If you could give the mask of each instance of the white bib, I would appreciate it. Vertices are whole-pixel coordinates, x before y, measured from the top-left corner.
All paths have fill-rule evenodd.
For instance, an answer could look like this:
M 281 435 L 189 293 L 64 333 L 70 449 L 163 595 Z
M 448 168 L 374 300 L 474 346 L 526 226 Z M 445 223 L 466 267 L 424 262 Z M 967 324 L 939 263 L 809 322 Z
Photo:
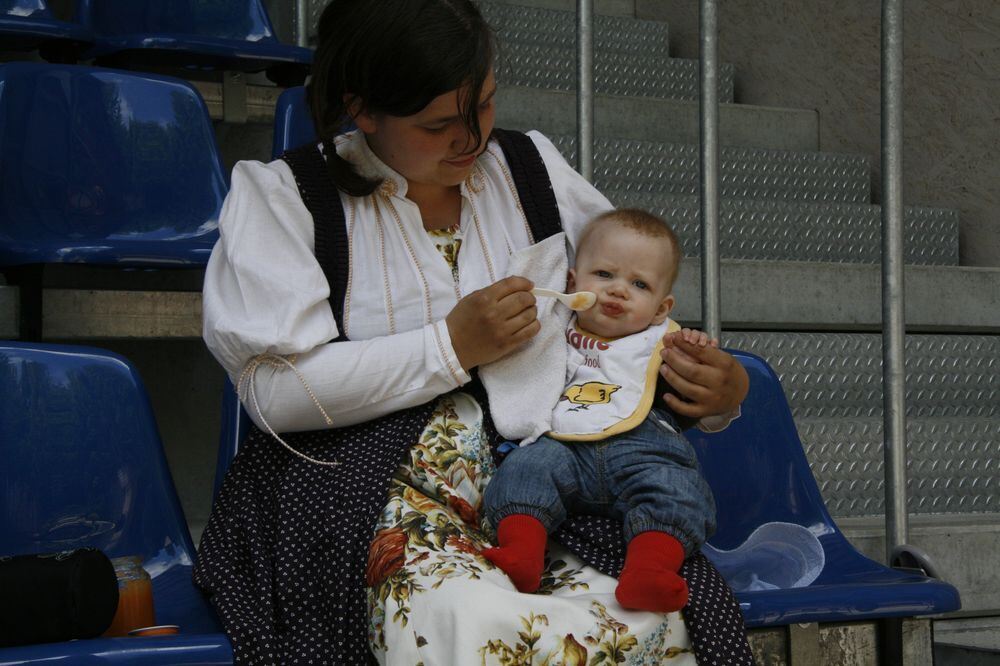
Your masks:
M 566 387 L 559 402 L 553 411 L 551 437 L 564 441 L 593 441 L 631 430 L 644 420 L 652 407 L 661 359 L 662 337 L 666 332 L 680 330 L 680 326 L 670 319 L 634 334 L 613 340 L 607 340 L 577 329 L 575 317 L 566 330 L 566 342 L 569 347 L 570 362 Z

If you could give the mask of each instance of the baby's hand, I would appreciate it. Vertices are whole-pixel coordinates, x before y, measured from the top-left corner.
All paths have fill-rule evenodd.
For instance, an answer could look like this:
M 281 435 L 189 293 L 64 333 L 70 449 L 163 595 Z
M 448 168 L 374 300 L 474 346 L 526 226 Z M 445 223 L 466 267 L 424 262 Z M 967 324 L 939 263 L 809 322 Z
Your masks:
M 679 333 L 680 337 L 690 344 L 702 347 L 710 346 L 714 349 L 719 347 L 718 339 L 708 337 L 707 333 L 693 329 L 683 328 Z

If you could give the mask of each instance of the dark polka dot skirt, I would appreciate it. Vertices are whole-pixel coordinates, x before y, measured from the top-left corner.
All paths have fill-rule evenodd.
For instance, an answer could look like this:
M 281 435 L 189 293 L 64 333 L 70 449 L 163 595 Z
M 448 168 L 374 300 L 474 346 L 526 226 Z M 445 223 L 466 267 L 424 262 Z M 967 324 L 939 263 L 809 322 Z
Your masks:
M 390 477 L 431 416 L 433 403 L 352 427 L 286 435 L 285 439 L 296 449 L 311 457 L 339 462 L 335 467 L 315 465 L 292 454 L 266 434 L 254 428 L 230 467 L 202 537 L 193 580 L 208 594 L 233 645 L 236 664 L 281 664 L 352 665 L 373 663 L 368 641 L 364 576 L 372 530 L 386 501 Z M 740 611 L 729 587 L 709 561 L 700 555 L 689 558 L 681 572 L 689 584 L 690 603 L 682 612 L 699 665 L 753 664 Z M 605 573 L 617 576 L 625 559 L 620 523 L 590 516 L 573 518 L 555 537 L 585 561 Z M 496 435 L 489 422 L 487 432 Z

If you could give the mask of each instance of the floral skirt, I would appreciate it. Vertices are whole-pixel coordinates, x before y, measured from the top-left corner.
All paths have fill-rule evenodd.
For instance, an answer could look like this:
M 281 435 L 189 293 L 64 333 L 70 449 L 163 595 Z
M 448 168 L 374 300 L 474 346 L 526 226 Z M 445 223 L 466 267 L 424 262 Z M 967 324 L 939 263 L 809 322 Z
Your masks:
M 370 550 L 366 576 L 369 617 L 369 642 L 380 663 L 393 665 L 542 664 L 696 664 L 687 631 L 679 613 L 662 614 L 626 611 L 614 599 L 616 580 L 591 568 L 551 541 L 540 590 L 533 594 L 519 594 L 505 574 L 480 555 L 494 534 L 481 512 L 482 494 L 494 471 L 479 404 L 465 393 L 455 393 L 439 399 L 431 419 L 392 480 L 388 500 L 380 518 Z

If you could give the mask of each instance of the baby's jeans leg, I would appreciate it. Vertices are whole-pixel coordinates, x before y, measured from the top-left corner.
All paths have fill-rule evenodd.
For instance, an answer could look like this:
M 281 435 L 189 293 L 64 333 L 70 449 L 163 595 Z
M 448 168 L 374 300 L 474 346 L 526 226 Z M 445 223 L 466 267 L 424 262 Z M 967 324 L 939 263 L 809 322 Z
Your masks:
M 506 457 L 484 492 L 484 505 L 488 519 L 495 528 L 504 517 L 516 514 L 530 515 L 540 521 L 550 534 L 565 520 L 567 504 L 571 504 L 579 486 L 575 456 L 566 444 L 542 436 L 535 442 L 527 446 L 517 448 Z
M 654 412 L 637 428 L 616 438 L 606 450 L 608 486 L 615 499 L 614 514 L 621 517 L 626 541 L 645 531 L 661 531 L 675 537 L 683 546 L 687 555 L 697 551 L 715 529 L 715 504 L 710 488 L 702 476 L 693 447 L 685 438 L 657 420 L 659 413 Z

